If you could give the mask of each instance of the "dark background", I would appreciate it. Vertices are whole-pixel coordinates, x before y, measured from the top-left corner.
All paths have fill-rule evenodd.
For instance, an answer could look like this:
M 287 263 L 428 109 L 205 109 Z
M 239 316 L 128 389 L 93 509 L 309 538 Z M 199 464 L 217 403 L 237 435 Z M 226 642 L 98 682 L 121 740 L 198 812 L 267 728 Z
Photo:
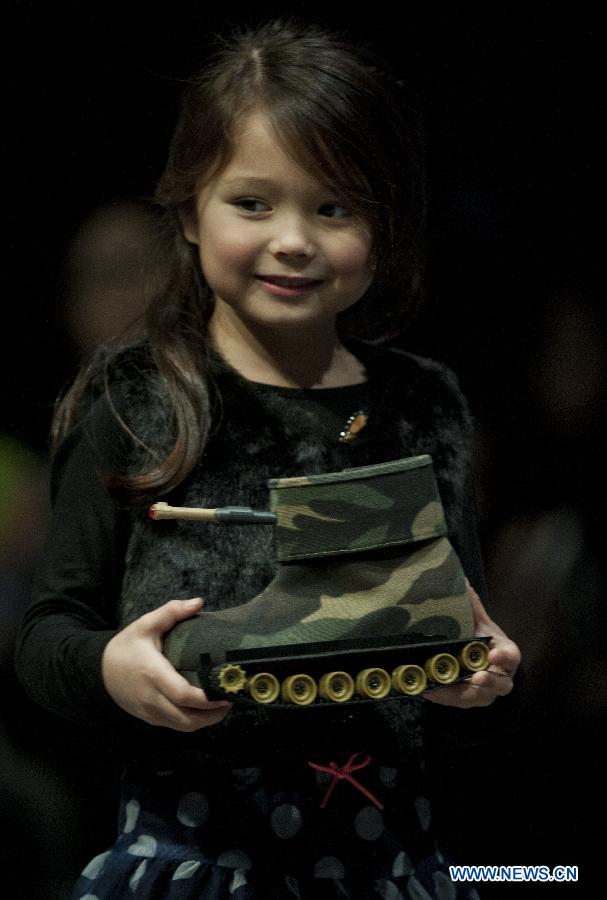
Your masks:
M 494 745 L 478 750 L 454 750 L 443 765 L 446 827 L 453 851 L 463 863 L 578 864 L 586 885 L 598 857 L 604 809 L 604 777 L 597 750 L 607 697 L 605 673 L 605 480 L 606 332 L 602 271 L 604 235 L 604 32 L 591 5 L 402 2 L 397 13 L 383 0 L 357 11 L 344 5 L 222 3 L 221 10 L 201 2 L 154 4 L 12 2 L 4 6 L 5 98 L 2 113 L 8 156 L 3 172 L 5 235 L 0 441 L 0 549 L 3 636 L 2 814 L 11 835 L 2 868 L 18 868 L 23 881 L 15 896 L 60 898 L 86 860 L 105 848 L 112 835 L 117 775 L 72 732 L 32 706 L 20 692 L 10 668 L 11 636 L 25 599 L 44 527 L 48 427 L 55 397 L 73 375 L 84 349 L 69 313 L 78 283 L 70 259 L 82 225 L 101 209 L 110 214 L 150 195 L 163 164 L 183 78 L 198 64 L 206 36 L 225 21 L 249 22 L 285 11 L 318 18 L 378 44 L 419 95 L 426 114 L 430 186 L 427 304 L 402 346 L 446 361 L 459 375 L 477 422 L 476 455 L 480 521 L 487 568 L 488 604 L 495 617 L 524 650 L 525 666 L 518 717 Z M 571 892 L 573 885 L 508 885 L 509 892 Z M 502 896 L 495 886 L 483 896 Z

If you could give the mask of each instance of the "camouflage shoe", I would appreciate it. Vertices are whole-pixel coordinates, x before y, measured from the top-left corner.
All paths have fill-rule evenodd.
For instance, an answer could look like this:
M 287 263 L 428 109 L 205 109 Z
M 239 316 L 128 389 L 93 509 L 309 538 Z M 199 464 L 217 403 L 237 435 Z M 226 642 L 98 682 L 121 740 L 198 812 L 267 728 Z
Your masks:
M 275 518 L 275 546 L 280 568 L 275 578 L 262 592 L 243 605 L 226 610 L 205 612 L 174 627 L 165 638 L 164 652 L 175 667 L 192 683 L 203 686 L 210 698 L 247 699 L 274 705 L 358 702 L 416 695 L 427 689 L 452 682 L 487 667 L 488 639 L 476 639 L 463 569 L 447 537 L 447 528 L 430 457 L 426 455 L 387 463 L 313 476 L 270 480 L 270 507 Z

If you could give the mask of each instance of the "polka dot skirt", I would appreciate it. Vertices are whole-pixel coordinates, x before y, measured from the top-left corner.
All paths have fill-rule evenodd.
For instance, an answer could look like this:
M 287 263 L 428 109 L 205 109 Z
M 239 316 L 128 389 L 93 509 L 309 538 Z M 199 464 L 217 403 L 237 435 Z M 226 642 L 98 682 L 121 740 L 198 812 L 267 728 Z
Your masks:
M 313 768 L 306 760 L 285 770 L 253 768 L 226 770 L 212 764 L 185 772 L 162 771 L 138 779 L 136 784 L 124 778 L 118 838 L 113 848 L 95 857 L 83 871 L 75 887 L 72 900 L 104 900 L 133 897 L 160 900 L 278 900 L 338 898 L 400 900 L 452 900 L 477 897 L 474 889 L 450 881 L 446 860 L 435 850 L 431 835 L 431 810 L 426 796 L 408 790 L 407 771 L 375 764 L 363 756 L 340 760 Z

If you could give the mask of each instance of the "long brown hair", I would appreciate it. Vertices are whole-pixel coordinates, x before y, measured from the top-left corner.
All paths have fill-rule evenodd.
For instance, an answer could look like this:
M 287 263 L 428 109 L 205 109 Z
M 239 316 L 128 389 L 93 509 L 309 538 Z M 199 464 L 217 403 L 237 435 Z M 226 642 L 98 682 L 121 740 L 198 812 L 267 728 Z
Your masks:
M 228 162 L 234 149 L 232 141 L 238 120 L 252 110 L 264 110 L 292 158 L 343 195 L 353 210 L 365 216 L 372 226 L 377 264 L 374 284 L 356 304 L 339 315 L 337 325 L 342 339 L 355 338 L 375 343 L 397 335 L 416 310 L 421 296 L 422 254 L 420 243 L 425 206 L 421 137 L 418 116 L 403 83 L 368 48 L 350 43 L 346 37 L 313 25 L 283 19 L 218 38 L 203 70 L 187 83 L 167 162 L 154 199 L 162 214 L 168 257 L 167 275 L 146 313 L 145 332 L 154 365 L 165 386 L 172 417 L 172 446 L 156 456 L 152 453 L 142 471 L 118 476 L 117 483 L 134 499 L 145 499 L 172 490 L 192 471 L 207 440 L 211 426 L 208 323 L 213 311 L 213 298 L 201 272 L 196 249 L 183 236 L 180 217 L 192 209 L 198 188 Z M 110 379 L 106 353 L 102 367 L 98 361 L 82 371 L 57 408 L 52 431 L 55 446 L 84 411 L 91 383 L 101 378 L 107 391 Z

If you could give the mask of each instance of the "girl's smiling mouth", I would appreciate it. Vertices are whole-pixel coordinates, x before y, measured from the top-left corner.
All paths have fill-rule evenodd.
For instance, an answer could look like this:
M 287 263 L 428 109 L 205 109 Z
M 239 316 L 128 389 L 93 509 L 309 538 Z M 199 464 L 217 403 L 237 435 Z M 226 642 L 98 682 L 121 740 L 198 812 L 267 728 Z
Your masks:
M 256 275 L 255 278 L 262 283 L 269 292 L 281 296 L 296 296 L 308 292 L 322 283 L 322 279 L 315 279 L 292 276 L 264 275 Z

